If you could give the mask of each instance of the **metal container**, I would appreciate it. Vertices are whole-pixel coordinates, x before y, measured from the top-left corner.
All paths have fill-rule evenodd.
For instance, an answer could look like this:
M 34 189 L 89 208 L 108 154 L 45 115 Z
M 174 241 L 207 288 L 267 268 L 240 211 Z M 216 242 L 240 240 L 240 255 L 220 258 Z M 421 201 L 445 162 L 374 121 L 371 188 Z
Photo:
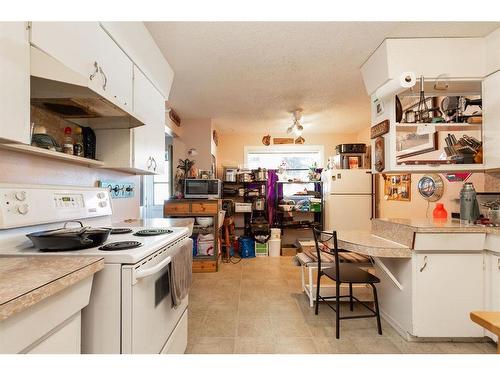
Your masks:
M 253 177 L 251 172 L 249 171 L 241 171 L 237 174 L 237 178 L 238 182 L 251 182 L 253 181 Z
M 253 201 L 253 210 L 258 211 L 264 211 L 265 209 L 265 199 L 263 198 L 258 198 Z
M 224 181 L 227 182 L 236 182 L 237 168 L 225 168 L 224 173 Z
M 267 170 L 264 168 L 260 168 L 253 171 L 255 181 L 267 181 Z
M 463 184 L 463 186 L 460 192 L 460 218 L 461 222 L 466 223 L 472 223 L 478 219 L 480 214 L 479 211 L 479 207 L 476 195 L 476 192 L 472 183 L 468 182 Z

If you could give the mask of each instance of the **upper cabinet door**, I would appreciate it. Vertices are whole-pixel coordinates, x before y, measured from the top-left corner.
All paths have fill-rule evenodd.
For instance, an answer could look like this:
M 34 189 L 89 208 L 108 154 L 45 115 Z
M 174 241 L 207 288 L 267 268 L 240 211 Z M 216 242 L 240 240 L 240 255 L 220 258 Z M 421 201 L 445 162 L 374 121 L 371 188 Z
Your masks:
M 133 63 L 101 27 L 98 22 L 32 22 L 31 43 L 76 72 L 87 78 L 89 87 L 119 106 L 126 109 L 132 109 L 133 91 L 132 85 L 133 77 Z
M 486 169 L 496 169 L 500 168 L 500 153 L 498 152 L 498 148 L 500 140 L 500 72 L 497 72 L 483 79 L 483 120 L 484 142 L 484 161 Z
M 27 24 L 23 22 L 0 22 L 0 29 L 0 140 L 5 141 L 18 142 L 30 144 L 30 92 L 29 77 L 30 71 L 29 46 Z
M 139 69 L 134 66 L 134 111 L 137 115 L 146 120 L 145 126 L 132 129 L 133 134 L 134 160 L 134 168 L 158 174 L 163 174 L 165 170 L 165 99 Z

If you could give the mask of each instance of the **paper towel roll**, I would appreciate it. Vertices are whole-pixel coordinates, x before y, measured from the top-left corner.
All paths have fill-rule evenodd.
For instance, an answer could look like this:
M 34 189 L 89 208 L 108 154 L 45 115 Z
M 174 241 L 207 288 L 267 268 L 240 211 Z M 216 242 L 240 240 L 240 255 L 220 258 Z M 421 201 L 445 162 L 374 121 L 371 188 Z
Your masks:
M 390 80 L 376 91 L 376 96 L 380 99 L 384 98 L 391 95 L 396 95 L 412 87 L 416 84 L 416 77 L 414 72 L 402 72 L 399 78 Z

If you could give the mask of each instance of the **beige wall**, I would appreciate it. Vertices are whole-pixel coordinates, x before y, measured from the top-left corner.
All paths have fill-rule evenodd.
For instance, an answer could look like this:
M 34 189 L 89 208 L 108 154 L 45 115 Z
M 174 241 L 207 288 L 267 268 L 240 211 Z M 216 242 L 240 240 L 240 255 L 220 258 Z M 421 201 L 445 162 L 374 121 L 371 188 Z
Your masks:
M 177 162 L 179 158 L 187 158 L 186 151 L 194 147 L 198 152 L 198 156 L 191 158 L 195 160 L 195 167 L 200 170 L 210 170 L 211 166 L 212 142 L 212 119 L 199 119 L 191 120 L 182 120 L 181 126 L 182 130 L 182 134 L 174 144 L 174 162 Z M 176 152 L 176 144 L 178 149 Z
M 113 199 L 113 206 L 114 214 L 113 221 L 120 221 L 123 219 L 139 217 L 140 185 L 140 179 L 138 176 L 82 166 L 16 152 L 0 150 L 0 182 L 9 183 L 36 184 L 62 185 L 79 186 L 97 186 L 97 180 L 104 179 L 135 183 L 136 188 L 136 192 L 133 198 L 125 199 Z
M 262 141 L 263 135 L 250 133 L 244 133 L 232 132 L 230 133 L 223 133 L 219 134 L 218 160 L 217 162 L 219 171 L 225 166 L 229 166 L 236 167 L 244 164 L 244 146 L 263 146 Z M 324 145 L 324 166 L 328 157 L 335 154 L 335 145 L 342 143 L 350 143 L 357 142 L 357 134 L 338 134 L 333 133 L 329 134 L 304 134 L 303 136 L 306 140 L 305 145 Z M 277 135 L 277 137 L 286 137 L 286 135 Z M 274 147 L 272 144 L 267 147 Z
M 403 201 L 397 201 L 385 200 L 383 196 L 384 188 L 384 179 L 379 174 L 378 181 L 378 217 L 387 218 L 432 218 L 432 211 L 435 207 L 435 203 L 443 203 L 448 213 L 451 218 L 451 212 L 459 212 L 459 193 L 464 182 L 448 182 L 443 174 L 442 176 L 444 183 L 444 193 L 442 198 L 437 202 L 432 202 L 428 203 L 425 199 L 421 197 L 418 191 L 417 186 L 418 181 L 425 174 L 412 174 L 411 187 L 411 201 L 407 202 Z M 472 182 L 478 192 L 485 191 L 484 186 L 484 173 L 475 173 L 468 178 L 467 182 Z

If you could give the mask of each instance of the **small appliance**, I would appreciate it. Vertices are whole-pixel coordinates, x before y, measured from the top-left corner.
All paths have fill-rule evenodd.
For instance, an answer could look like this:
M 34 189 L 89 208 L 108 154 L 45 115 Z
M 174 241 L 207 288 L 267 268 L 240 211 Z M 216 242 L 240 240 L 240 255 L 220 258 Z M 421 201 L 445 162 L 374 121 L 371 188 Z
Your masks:
M 184 198 L 189 199 L 219 199 L 221 196 L 221 181 L 217 179 L 184 179 Z
M 365 168 L 365 164 L 366 144 L 357 143 L 355 144 L 340 144 L 335 147 L 336 155 L 332 157 L 334 164 L 335 168 L 340 169 L 361 169 Z
M 479 209 L 479 205 L 477 199 L 475 189 L 472 182 L 465 182 L 460 192 L 460 221 L 464 223 L 474 223 L 478 219 L 480 214 Z

